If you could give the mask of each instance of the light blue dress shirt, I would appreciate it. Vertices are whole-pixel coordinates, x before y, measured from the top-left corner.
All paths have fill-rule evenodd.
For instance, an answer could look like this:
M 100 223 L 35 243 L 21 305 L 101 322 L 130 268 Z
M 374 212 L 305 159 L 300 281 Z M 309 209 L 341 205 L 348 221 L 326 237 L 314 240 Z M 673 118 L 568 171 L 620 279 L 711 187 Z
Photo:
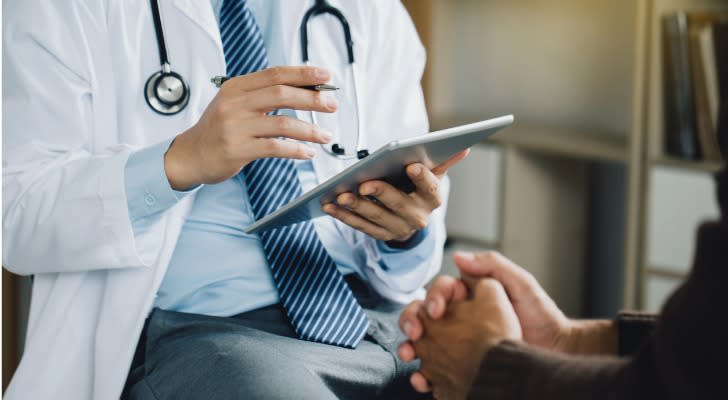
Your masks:
M 218 316 L 229 316 L 277 303 L 278 294 L 258 236 L 244 233 L 243 229 L 254 221 L 243 177 L 239 175 L 218 184 L 196 187 L 196 198 L 183 227 L 166 274 L 158 291 L 154 306 L 162 309 Z M 147 216 L 164 211 L 190 193 L 174 191 L 169 184 L 164 169 L 164 155 L 173 139 L 170 139 L 131 154 L 125 167 L 125 184 L 128 207 L 133 229 L 144 223 Z M 405 248 L 395 249 L 382 242 L 377 243 L 381 258 L 378 263 L 385 269 L 405 273 L 417 263 L 406 262 L 411 257 L 423 259 L 433 252 L 435 244 L 433 236 L 426 229 L 417 233 Z M 333 219 L 323 216 L 327 220 L 316 227 L 319 237 L 342 274 L 356 273 L 366 279 L 354 254 L 348 243 L 342 239 Z M 310 161 L 295 161 L 304 192 L 319 183 Z M 219 15 L 219 1 L 212 0 L 214 12 Z

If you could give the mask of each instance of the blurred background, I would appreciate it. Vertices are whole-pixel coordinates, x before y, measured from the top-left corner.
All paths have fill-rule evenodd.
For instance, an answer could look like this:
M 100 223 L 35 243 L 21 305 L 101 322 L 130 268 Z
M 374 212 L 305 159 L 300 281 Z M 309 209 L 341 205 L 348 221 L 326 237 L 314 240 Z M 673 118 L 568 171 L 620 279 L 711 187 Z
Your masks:
M 710 131 L 698 122 L 705 108 L 712 117 L 713 143 L 728 127 L 716 123 L 716 98 L 728 99 L 727 93 L 716 88 L 728 75 L 718 67 L 721 52 L 711 55 L 709 49 L 725 46 L 724 21 L 728 0 L 404 0 L 429 55 L 423 86 L 433 130 L 505 114 L 515 114 L 517 124 L 473 149 L 470 158 L 451 171 L 452 187 L 447 219 L 449 236 L 443 273 L 458 274 L 450 261 L 453 250 L 499 250 L 533 273 L 569 316 L 612 317 L 621 307 L 657 311 L 670 291 L 683 280 L 690 267 L 695 230 L 701 221 L 718 217 L 713 176 L 724 164 L 726 151 L 708 140 Z M 16 277 L 3 270 L 3 390 L 22 352 L 30 287 L 28 279 Z M 692 49 L 685 45 L 696 35 Z M 683 66 L 699 65 L 690 72 Z M 708 71 L 702 78 L 694 71 Z
M 427 71 L 423 81 L 432 128 L 436 129 L 510 113 L 516 116 L 516 124 L 473 150 L 468 160 L 451 170 L 452 188 L 448 210 L 448 255 L 455 250 L 497 249 L 532 272 L 570 316 L 611 317 L 622 307 L 658 311 L 665 298 L 684 278 L 690 268 L 695 230 L 701 221 L 718 217 L 713 176 L 724 164 L 725 146 L 718 152 L 715 109 L 700 103 L 701 96 L 717 92 L 720 79 L 726 100 L 726 42 L 727 0 L 405 0 L 428 54 Z M 702 77 L 704 55 L 714 69 L 722 62 L 722 79 Z M 713 128 L 707 131 L 699 123 L 702 112 L 711 108 Z M 444 273 L 457 274 L 446 253 Z M 728 137 L 727 126 L 723 122 L 722 135 Z M 700 46 L 709 38 L 711 46 Z

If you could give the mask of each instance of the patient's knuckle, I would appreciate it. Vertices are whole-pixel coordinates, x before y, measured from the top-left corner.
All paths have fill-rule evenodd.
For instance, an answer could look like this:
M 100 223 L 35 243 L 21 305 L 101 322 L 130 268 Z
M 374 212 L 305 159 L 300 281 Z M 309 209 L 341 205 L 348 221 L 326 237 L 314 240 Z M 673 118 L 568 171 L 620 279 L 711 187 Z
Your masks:
M 491 264 L 496 263 L 498 262 L 500 258 L 500 254 L 495 251 L 486 251 L 479 254 L 479 259 L 483 262 L 487 264 Z
M 502 286 L 499 282 L 494 279 L 490 278 L 486 278 L 478 281 L 477 286 L 478 290 L 483 293 L 496 294 L 501 290 L 502 290 Z
M 433 283 L 432 287 L 438 289 L 446 287 L 451 285 L 454 280 L 452 277 L 448 276 L 439 276 Z

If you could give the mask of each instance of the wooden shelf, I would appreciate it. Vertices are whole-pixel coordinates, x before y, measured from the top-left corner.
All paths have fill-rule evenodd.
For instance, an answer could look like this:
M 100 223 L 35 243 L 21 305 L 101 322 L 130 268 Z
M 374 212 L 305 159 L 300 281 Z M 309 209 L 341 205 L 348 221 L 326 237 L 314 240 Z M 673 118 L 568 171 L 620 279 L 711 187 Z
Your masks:
M 497 241 L 488 241 L 480 239 L 467 237 L 463 236 L 453 235 L 448 235 L 445 248 L 451 248 L 459 245 L 463 245 L 473 247 L 481 248 L 483 251 L 490 250 L 501 249 L 501 244 Z
M 648 267 L 644 270 L 648 275 L 665 278 L 672 279 L 679 279 L 681 280 L 687 277 L 688 273 L 681 272 L 671 269 L 663 267 Z
M 518 124 L 506 129 L 500 134 L 495 135 L 492 140 L 499 143 L 527 150 L 573 158 L 588 160 L 596 160 L 626 163 L 628 158 L 628 146 L 626 136 L 613 133 L 588 130 L 550 128 L 524 124 Z
M 661 156 L 650 161 L 655 165 L 691 170 L 701 172 L 717 173 L 725 167 L 725 162 L 711 161 L 701 161 L 685 160 L 668 156 Z
M 629 157 L 628 141 L 625 134 L 594 130 L 539 126 L 538 124 L 517 122 L 488 139 L 484 143 L 496 143 L 511 146 L 525 150 L 577 159 L 606 161 L 626 163 Z M 484 117 L 470 117 L 454 116 L 434 119 L 431 124 L 433 130 L 437 130 L 478 121 Z

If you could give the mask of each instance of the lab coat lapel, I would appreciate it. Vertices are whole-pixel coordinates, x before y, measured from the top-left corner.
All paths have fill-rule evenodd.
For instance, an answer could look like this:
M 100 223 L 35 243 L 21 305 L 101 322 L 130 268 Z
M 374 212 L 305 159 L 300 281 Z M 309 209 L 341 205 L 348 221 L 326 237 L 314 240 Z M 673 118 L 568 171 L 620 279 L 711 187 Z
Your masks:
M 192 0 L 174 0 L 174 5 L 186 16 L 201 28 L 212 40 L 216 44 L 222 52 L 222 47 L 218 25 L 210 1 Z

